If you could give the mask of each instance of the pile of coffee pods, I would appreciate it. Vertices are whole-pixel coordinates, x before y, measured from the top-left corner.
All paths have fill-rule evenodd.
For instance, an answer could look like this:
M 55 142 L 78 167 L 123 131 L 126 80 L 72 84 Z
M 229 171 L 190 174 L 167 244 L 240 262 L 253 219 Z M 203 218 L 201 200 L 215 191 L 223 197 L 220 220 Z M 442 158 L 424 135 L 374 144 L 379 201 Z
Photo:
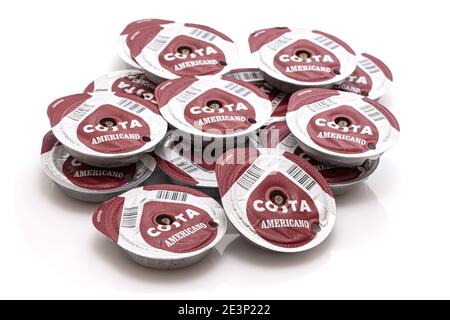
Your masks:
M 133 69 L 111 72 L 90 83 L 82 93 L 56 99 L 47 109 L 51 130 L 44 136 L 41 154 L 42 168 L 61 190 L 74 199 L 101 204 L 92 215 L 96 229 L 113 241 L 138 263 L 151 268 L 172 269 L 189 266 L 198 261 L 217 245 L 231 225 L 252 243 L 267 250 L 291 254 L 312 249 L 324 241 L 332 231 L 336 218 L 335 197 L 347 192 L 370 177 L 377 169 L 381 156 L 395 144 L 399 137 L 399 124 L 388 108 L 376 101 L 389 90 L 393 79 L 388 66 L 368 53 L 357 53 L 341 39 L 321 31 L 279 27 L 255 31 L 249 37 L 249 46 L 255 65 L 241 68 L 237 47 L 227 35 L 207 26 L 154 19 L 132 22 L 124 29 L 117 42 L 119 56 Z M 163 173 L 170 183 L 164 184 L 153 183 L 152 177 Z

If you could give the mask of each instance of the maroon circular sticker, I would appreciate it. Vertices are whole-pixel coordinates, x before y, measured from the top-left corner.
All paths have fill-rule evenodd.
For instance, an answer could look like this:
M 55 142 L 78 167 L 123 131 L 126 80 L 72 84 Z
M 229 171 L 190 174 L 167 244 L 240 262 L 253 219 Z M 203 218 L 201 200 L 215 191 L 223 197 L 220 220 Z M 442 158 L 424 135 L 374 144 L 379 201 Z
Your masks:
M 258 30 L 249 36 L 249 41 L 250 47 L 260 69 L 270 77 L 278 80 L 300 86 L 323 86 L 330 85 L 344 79 L 352 73 L 356 67 L 356 59 L 353 50 L 343 41 L 331 35 L 318 31 L 312 31 L 301 29 L 277 28 Z
M 330 188 L 325 180 L 314 167 L 294 154 L 274 149 L 233 149 L 224 154 L 217 162 L 216 173 L 223 204 L 230 220 L 240 232 L 253 242 L 267 249 L 283 252 L 298 252 L 310 249 L 321 243 L 329 234 L 334 225 L 335 215 L 335 203 Z
M 157 86 L 147 78 L 143 72 L 135 70 L 124 70 L 110 73 L 99 78 L 93 82 L 85 89 L 84 93 L 91 94 L 97 91 L 101 92 L 106 91 L 114 92 L 117 96 L 126 97 L 132 95 L 140 98 L 152 103 L 156 106 L 157 102 L 154 95 L 154 91 Z
M 394 145 L 399 136 L 399 125 L 394 116 L 382 105 L 369 99 L 355 94 L 332 90 L 320 89 L 307 89 L 296 93 L 291 97 L 287 117 L 287 124 L 293 135 L 297 138 L 302 149 L 312 157 L 321 161 L 332 164 L 341 164 L 359 166 L 367 159 L 376 158 Z
M 216 201 L 202 193 L 186 187 L 166 185 L 158 185 L 135 189 L 105 203 L 94 211 L 93 222 L 97 229 L 116 242 L 127 251 L 145 258 L 167 260 L 180 260 L 194 255 L 198 255 L 212 248 L 225 234 L 227 221 L 223 209 Z
M 127 42 L 130 48 L 132 56 L 142 68 L 157 78 L 164 79 L 173 79 L 179 77 L 184 77 L 214 75 L 226 73 L 235 62 L 237 55 L 237 50 L 235 45 L 232 40 L 223 34 L 209 27 L 192 24 L 170 23 L 165 23 L 161 24 L 153 24 L 136 31 L 127 38 Z
M 156 91 L 156 96 L 159 103 L 161 113 L 166 120 L 177 129 L 193 135 L 218 138 L 238 136 L 252 133 L 266 123 L 272 112 L 271 102 L 263 91 L 247 83 L 232 79 L 216 77 L 204 77 L 200 79 L 191 79 L 187 78 L 169 81 L 159 86 Z
M 154 104 L 130 95 L 122 97 L 111 92 L 96 92 L 92 95 L 86 94 L 71 96 L 59 99 L 49 106 L 48 113 L 53 132 L 58 140 L 70 150 L 88 156 L 102 156 L 139 154 L 152 148 L 165 136 L 167 125 Z

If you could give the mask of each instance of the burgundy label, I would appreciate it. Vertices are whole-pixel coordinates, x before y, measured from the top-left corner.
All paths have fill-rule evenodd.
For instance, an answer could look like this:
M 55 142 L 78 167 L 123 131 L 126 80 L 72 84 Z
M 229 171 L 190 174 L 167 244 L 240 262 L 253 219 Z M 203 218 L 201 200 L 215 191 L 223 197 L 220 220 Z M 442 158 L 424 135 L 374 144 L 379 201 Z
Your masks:
M 156 86 L 155 84 L 148 80 L 144 74 L 136 74 L 120 78 L 115 81 L 112 86 L 112 91 L 118 93 L 122 93 L 136 96 L 152 103 L 157 104 L 154 93 Z
M 225 55 L 221 49 L 211 43 L 186 36 L 178 36 L 171 41 L 159 55 L 159 62 L 164 68 L 181 77 L 186 77 L 200 75 L 212 75 L 220 73 L 227 64 Z
M 340 61 L 338 59 L 333 53 L 307 40 L 299 40 L 282 50 L 274 57 L 274 66 L 282 73 L 286 76 L 297 81 L 308 82 L 320 82 L 330 80 L 336 77 L 341 67 Z
M 93 218 L 93 223 L 96 229 L 112 240 L 117 243 L 118 241 L 122 216 L 122 214 L 125 198 L 121 197 L 116 197 L 104 203 L 97 208 L 94 213 Z
M 255 122 L 255 110 L 251 104 L 245 100 L 232 94 L 219 89 L 211 89 L 196 98 L 187 105 L 184 112 L 184 116 L 187 122 L 200 131 L 218 134 L 225 134 L 229 130 L 236 132 L 247 130 Z
M 140 232 L 143 238 L 150 246 L 167 251 L 177 253 L 186 253 L 199 250 L 209 245 L 217 237 L 217 228 L 211 226 L 213 220 L 207 212 L 192 205 L 186 204 L 151 201 L 144 204 L 140 225 Z M 159 224 L 160 219 L 171 222 L 171 224 Z
M 111 105 L 103 105 L 97 109 L 83 120 L 79 125 L 77 129 L 77 135 L 79 140 L 86 146 L 95 151 L 105 153 L 125 153 L 137 150 L 144 146 L 150 140 L 150 128 L 146 122 L 140 117 L 134 114 L 130 113 Z
M 369 120 L 359 112 L 350 106 L 342 106 L 318 114 L 311 119 L 307 127 L 308 134 L 314 142 L 321 147 L 334 152 L 348 154 L 352 154 L 363 153 L 369 151 L 371 145 L 376 145 L 379 138 L 378 128 Z
M 264 45 L 274 40 L 284 34 L 290 31 L 291 30 L 285 27 L 281 27 L 279 28 L 275 28 L 259 30 L 253 33 L 249 36 L 249 43 L 251 52 L 253 53 L 258 50 Z
M 64 176 L 77 186 L 87 189 L 96 190 L 109 190 L 118 188 L 126 184 L 133 179 L 136 173 L 136 166 L 135 164 L 125 167 L 104 169 L 83 164 L 70 156 L 64 163 L 62 168 Z
M 313 225 L 319 225 L 320 223 L 318 211 L 311 197 L 304 191 L 281 173 L 274 173 L 261 182 L 249 197 L 246 210 L 249 221 L 259 236 L 274 245 L 289 248 L 295 248 L 303 246 L 311 241 L 317 236 L 313 229 Z M 275 198 L 277 195 L 283 199 L 282 203 L 275 204 L 279 199 Z
M 354 93 L 365 96 L 368 96 L 371 90 L 373 85 L 372 81 L 370 77 L 364 70 L 359 67 L 358 66 L 352 75 L 351 75 L 342 82 L 336 85 L 335 88 L 341 90 Z

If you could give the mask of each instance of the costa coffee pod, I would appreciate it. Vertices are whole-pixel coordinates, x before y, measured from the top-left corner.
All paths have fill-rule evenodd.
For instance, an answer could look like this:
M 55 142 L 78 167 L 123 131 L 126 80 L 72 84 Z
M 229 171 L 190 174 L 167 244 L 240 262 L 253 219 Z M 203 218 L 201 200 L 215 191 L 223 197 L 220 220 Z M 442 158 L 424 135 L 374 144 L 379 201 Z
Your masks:
M 94 95 L 92 94 L 98 93 L 111 92 L 120 97 L 127 97 L 131 95 L 141 98 L 157 106 L 157 102 L 154 95 L 154 92 L 156 85 L 146 78 L 145 74 L 141 71 L 135 70 L 123 70 L 109 73 L 99 78 L 90 84 L 84 91 L 84 93 Z
M 279 252 L 292 253 L 301 252 L 315 247 L 325 240 L 330 233 L 335 223 L 336 206 L 332 193 L 326 181 L 315 168 L 294 154 L 274 149 L 235 149 L 227 152 L 217 162 L 216 173 L 223 205 L 230 221 L 243 235 L 253 243 L 266 249 Z
M 51 131 L 44 136 L 41 153 L 41 164 L 44 171 L 66 195 L 81 201 L 88 202 L 100 203 L 112 198 L 141 185 L 152 175 L 156 166 L 156 160 L 148 154 L 143 155 L 139 162 L 124 167 L 107 169 L 89 166 L 82 163 L 70 156 L 63 146 L 56 138 Z
M 167 124 L 160 115 L 155 105 L 149 102 L 130 95 L 125 97 L 109 92 L 97 92 L 93 95 L 85 94 L 79 94 L 61 98 L 53 102 L 48 108 L 48 114 L 54 135 L 66 148 L 73 157 L 83 163 L 101 167 L 119 167 L 138 162 L 143 153 L 150 151 L 163 139 L 167 129 Z
M 131 56 L 130 50 L 127 42 L 128 36 L 136 31 L 144 28 L 153 24 L 158 24 L 166 22 L 166 23 L 171 21 L 160 20 L 156 19 L 143 19 L 141 20 L 135 21 L 129 24 L 122 32 L 117 41 L 117 51 L 120 58 L 127 64 L 134 68 L 140 69 L 140 67 L 134 60 Z
M 335 85 L 335 89 L 341 90 L 354 93 L 365 96 L 373 100 L 377 100 L 387 93 L 392 84 L 393 78 L 391 71 L 382 61 L 366 53 L 357 54 L 357 67 L 353 74 L 341 82 Z
M 132 190 L 101 205 L 95 211 L 93 217 L 93 223 L 98 230 L 116 243 L 136 262 L 147 267 L 161 269 L 174 269 L 189 266 L 203 258 L 223 237 L 227 228 L 227 220 L 223 209 L 217 201 L 198 191 L 186 187 L 169 185 L 157 185 L 143 187 Z
M 216 161 L 226 150 L 234 148 L 238 146 L 243 147 L 257 147 L 259 140 L 255 133 L 247 139 L 243 140 L 241 144 L 217 144 L 215 140 L 209 144 L 202 144 L 203 148 L 199 149 L 195 148 L 189 140 L 190 137 L 179 133 L 170 131 L 154 151 L 159 168 L 176 184 L 194 187 L 216 199 L 220 199 L 215 172 Z
M 325 164 L 313 159 L 301 150 L 296 138 L 290 131 L 285 121 L 282 121 L 268 125 L 260 135 L 260 140 L 263 148 L 273 148 L 293 153 L 305 160 L 317 169 L 322 175 L 330 186 L 335 196 L 344 194 L 349 191 L 355 186 L 365 181 L 374 173 L 377 168 L 379 163 L 379 159 L 373 161 L 369 160 L 365 162 L 363 166 L 349 168 L 343 167 L 338 167 L 333 165 Z
M 202 25 L 167 22 L 168 23 L 152 24 L 136 31 L 129 35 L 127 43 L 130 49 L 132 58 L 146 71 L 148 77 L 157 84 L 164 81 L 184 77 L 215 75 L 221 75 L 229 72 L 237 59 L 237 47 L 230 38 L 214 29 Z
M 303 29 L 277 28 L 258 30 L 249 36 L 249 42 L 250 48 L 258 67 L 262 70 L 267 81 L 277 88 L 285 92 L 292 92 L 305 87 L 330 87 L 334 84 L 345 79 L 352 74 L 356 67 L 356 59 L 354 51 L 343 41 L 331 35 L 318 31 L 311 31 Z
M 168 81 L 158 86 L 155 93 L 161 113 L 168 123 L 180 130 L 191 135 L 208 139 L 204 140 L 218 139 L 226 140 L 250 135 L 262 126 L 269 120 L 272 110 L 271 103 L 267 95 L 256 87 L 247 83 L 233 79 L 221 77 L 203 77 L 199 79 L 193 78 L 182 78 Z
M 392 113 L 379 103 L 356 94 L 333 90 L 319 89 L 310 89 L 296 92 L 290 99 L 287 117 L 287 125 L 297 139 L 302 150 L 311 157 L 321 162 L 342 167 L 355 167 L 362 166 L 366 160 L 376 160 L 385 152 L 394 146 L 399 137 L 400 126 Z
M 158 146 L 155 150 L 156 159 L 160 169 L 176 183 L 188 186 L 195 186 L 199 190 L 211 196 L 216 199 L 220 199 L 217 187 L 217 182 L 215 174 L 215 161 L 211 158 L 209 163 L 205 161 L 202 153 L 192 152 L 191 148 L 187 147 L 179 141 L 178 136 L 170 132 L 162 142 Z
M 250 68 L 246 69 L 240 69 L 234 70 L 224 76 L 249 83 L 258 86 L 261 90 L 267 94 L 272 104 L 272 113 L 271 118 L 269 121 L 270 123 L 278 121 L 285 119 L 287 111 L 289 99 L 290 95 L 286 93 L 276 89 L 272 86 L 267 83 L 264 79 L 264 74 L 258 69 L 252 69 Z

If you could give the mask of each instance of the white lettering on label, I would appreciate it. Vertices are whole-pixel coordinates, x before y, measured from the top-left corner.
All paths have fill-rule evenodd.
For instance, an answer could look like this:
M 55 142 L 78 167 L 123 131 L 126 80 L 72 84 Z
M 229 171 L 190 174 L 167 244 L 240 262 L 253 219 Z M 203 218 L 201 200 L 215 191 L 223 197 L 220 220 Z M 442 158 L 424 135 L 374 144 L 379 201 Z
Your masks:
M 155 228 L 156 227 L 152 227 L 147 230 L 147 234 L 152 237 L 158 237 L 164 232 L 168 232 L 174 229 L 181 228 L 183 223 L 187 222 L 195 218 L 196 217 L 201 215 L 200 213 L 196 211 L 191 209 L 188 209 L 184 212 L 179 214 L 174 217 L 175 221 L 172 224 L 168 225 L 159 225 Z
M 310 227 L 309 221 L 305 220 L 291 219 L 268 219 L 266 220 L 262 220 L 261 224 L 261 228 L 264 229 L 268 229 L 287 228 L 296 228 L 309 229 Z
M 315 120 L 315 124 L 320 127 L 328 127 L 337 130 L 339 130 L 345 133 L 357 133 L 365 135 L 374 135 L 370 126 L 366 126 L 356 125 L 353 124 L 347 127 L 341 126 L 336 123 L 337 122 L 331 121 L 326 121 L 328 120 L 321 118 L 319 118 Z
M 312 55 L 311 57 L 307 58 L 303 58 L 296 55 L 288 56 L 290 55 L 284 54 L 279 56 L 279 60 L 282 62 L 288 62 L 309 63 L 314 63 L 327 62 L 332 63 L 334 62 L 333 58 L 329 55 Z
M 297 201 L 299 200 L 288 200 L 284 206 L 277 206 L 271 201 L 267 201 L 265 202 L 261 200 L 256 200 L 253 204 L 253 208 L 258 212 L 267 212 L 267 211 L 275 213 L 276 212 L 289 213 L 289 207 L 291 210 L 291 212 L 298 212 L 303 213 L 308 212 L 308 213 L 312 212 L 312 211 L 307 201 L 305 200 Z
M 210 113 L 208 114 L 215 113 L 221 113 L 237 111 L 247 111 L 248 107 L 243 103 L 240 102 L 235 105 L 236 104 L 227 104 L 222 107 L 223 108 L 215 109 L 211 108 L 207 106 L 203 106 L 203 107 L 199 106 L 195 106 L 190 108 L 190 113 L 195 115 L 203 113 Z
M 83 127 L 83 131 L 86 133 L 93 133 L 97 131 L 100 132 L 105 132 L 109 131 L 116 132 L 120 130 L 132 129 L 137 128 L 141 128 L 143 127 L 141 123 L 137 120 L 133 119 L 130 123 L 127 121 L 117 123 L 117 125 L 112 127 L 106 127 L 100 124 L 99 124 L 95 126 L 90 124 Z
M 168 53 L 164 55 L 164 59 L 167 61 L 174 61 L 178 59 L 180 60 L 193 59 L 197 58 L 198 57 L 203 57 L 215 54 L 219 54 L 218 53 L 214 48 L 209 46 L 209 47 L 197 49 L 192 52 L 193 53 L 187 54 L 183 54 L 178 52 L 172 53 Z

